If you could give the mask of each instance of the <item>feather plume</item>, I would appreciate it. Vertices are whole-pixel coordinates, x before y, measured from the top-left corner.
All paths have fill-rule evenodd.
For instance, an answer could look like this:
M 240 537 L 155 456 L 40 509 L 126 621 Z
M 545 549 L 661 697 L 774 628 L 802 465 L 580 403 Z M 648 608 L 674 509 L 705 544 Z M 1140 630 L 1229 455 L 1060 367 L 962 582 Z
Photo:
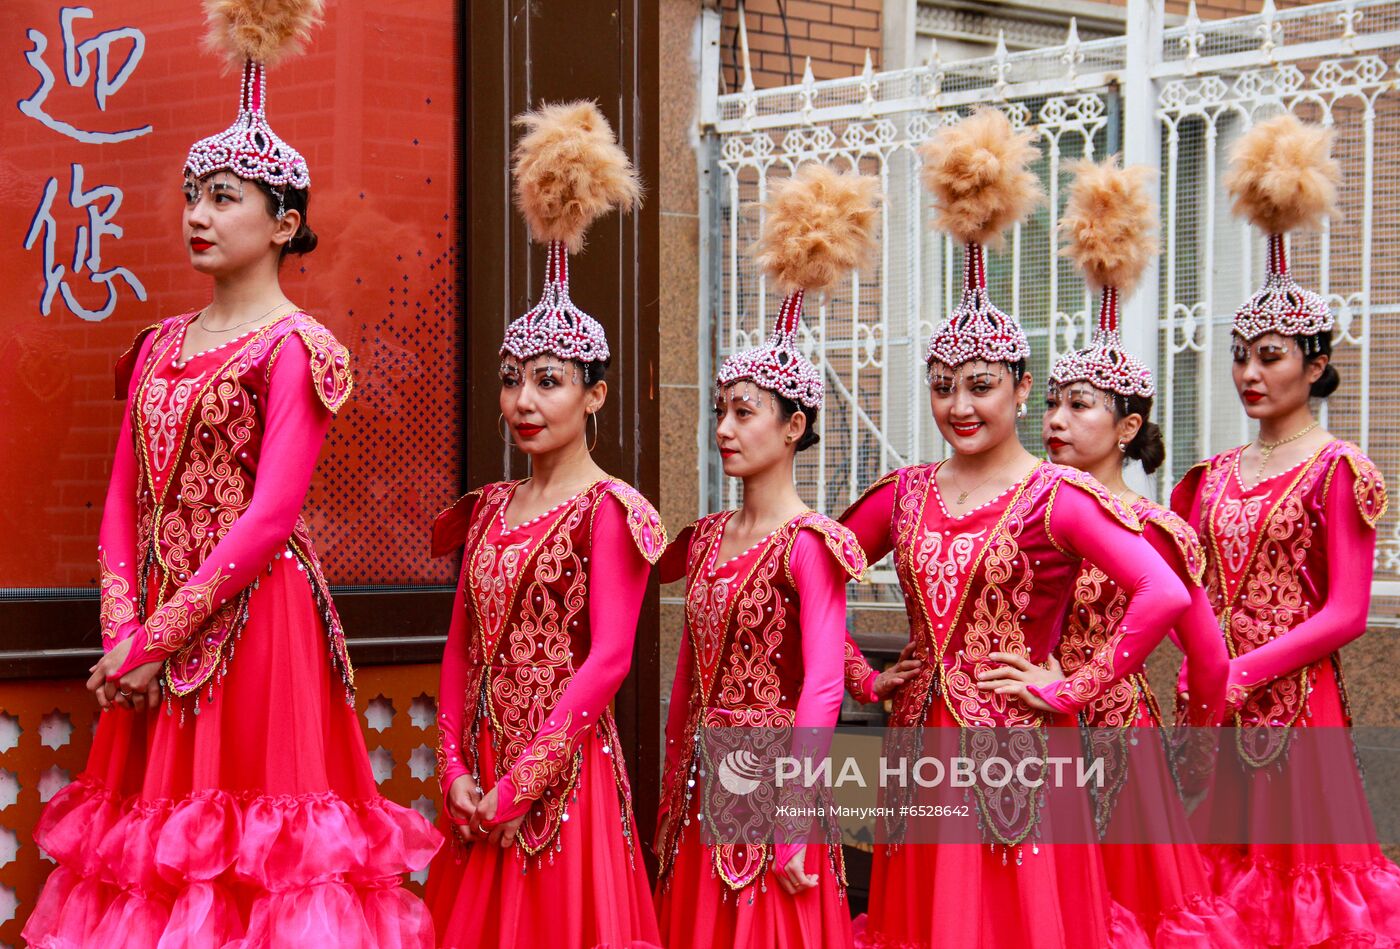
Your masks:
M 547 104 L 514 120 L 527 131 L 514 148 L 515 199 L 536 242 L 563 241 L 570 253 L 581 251 L 588 226 L 615 206 L 625 213 L 637 206 L 641 198 L 641 186 L 625 152 L 617 145 L 611 126 L 593 102 L 582 100 L 559 104 Z
M 1000 241 L 1002 232 L 1032 211 L 1044 197 L 1037 176 L 1027 168 L 1039 155 L 1029 131 L 1015 131 L 1004 112 L 987 107 L 953 125 L 941 128 L 918 149 L 923 161 L 922 182 L 935 200 L 935 225 L 960 241 L 993 246 Z
M 1332 130 L 1304 122 L 1286 113 L 1252 128 L 1233 146 L 1224 183 L 1233 200 L 1233 209 L 1268 234 L 1282 234 L 1294 229 L 1319 227 L 1323 219 L 1333 214 L 1340 169 L 1330 153 L 1333 136 Z
M 815 293 L 827 290 L 852 270 L 866 267 L 874 256 L 878 192 L 878 179 L 853 173 L 840 174 L 823 165 L 812 163 L 800 167 L 796 174 L 775 184 L 764 208 L 767 214 L 755 249 L 759 265 L 774 279 L 783 294 L 800 289 Z
M 1114 286 L 1124 295 L 1130 292 L 1157 252 L 1156 209 L 1146 186 L 1154 174 L 1153 169 L 1138 165 L 1121 168 L 1115 155 L 1101 164 L 1084 159 L 1069 164 L 1069 169 L 1075 176 L 1059 227 L 1069 242 L 1060 253 L 1074 262 L 1094 287 Z
M 299 53 L 305 46 L 312 32 L 323 20 L 324 0 L 203 0 L 206 19 L 206 33 L 203 44 L 208 51 L 225 56 L 232 66 L 241 66 L 246 59 L 270 66 L 287 57 Z

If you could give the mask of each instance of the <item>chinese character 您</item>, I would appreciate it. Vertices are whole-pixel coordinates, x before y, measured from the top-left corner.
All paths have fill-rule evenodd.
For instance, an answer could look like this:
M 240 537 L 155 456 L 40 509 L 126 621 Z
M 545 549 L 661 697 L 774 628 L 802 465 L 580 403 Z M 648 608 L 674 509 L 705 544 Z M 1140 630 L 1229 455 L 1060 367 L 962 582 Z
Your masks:
M 42 232 L 44 289 L 39 312 L 49 316 L 55 294 L 60 292 L 70 312 L 84 320 L 101 321 L 111 314 L 117 302 L 118 289 L 114 282 L 119 279 L 125 281 L 139 301 L 146 301 L 147 294 L 140 280 L 127 268 L 118 266 L 102 271 L 101 241 L 104 236 L 120 239 L 123 229 L 112 222 L 122 202 L 122 192 L 114 186 L 100 186 L 84 190 L 84 166 L 75 163 L 71 165 L 69 200 L 71 207 L 87 210 L 87 223 L 77 227 L 71 272 L 76 275 L 87 269 L 90 283 L 107 285 L 107 301 L 97 310 L 86 309 L 77 300 L 65 279 L 66 267 L 56 261 L 57 223 L 52 213 L 52 205 L 58 191 L 58 178 L 48 180 L 24 242 L 25 250 L 32 249 Z
M 63 44 L 64 75 L 70 87 L 81 88 L 92 79 L 94 96 L 98 109 L 105 112 L 108 98 L 119 90 L 131 76 L 144 53 L 145 37 L 139 29 L 128 27 L 105 31 L 78 43 L 73 32 L 73 20 L 92 18 L 93 12 L 87 7 L 65 7 L 60 10 L 60 28 Z M 33 48 L 24 54 L 31 67 L 39 74 L 40 84 L 30 97 L 17 103 L 21 112 L 55 131 L 85 143 L 112 143 L 125 141 L 150 133 L 152 125 L 111 132 L 85 130 L 49 115 L 44 106 L 55 83 L 54 73 L 43 59 L 49 41 L 42 31 L 31 28 L 26 32 Z M 125 57 L 113 73 L 113 44 L 126 40 L 132 44 Z

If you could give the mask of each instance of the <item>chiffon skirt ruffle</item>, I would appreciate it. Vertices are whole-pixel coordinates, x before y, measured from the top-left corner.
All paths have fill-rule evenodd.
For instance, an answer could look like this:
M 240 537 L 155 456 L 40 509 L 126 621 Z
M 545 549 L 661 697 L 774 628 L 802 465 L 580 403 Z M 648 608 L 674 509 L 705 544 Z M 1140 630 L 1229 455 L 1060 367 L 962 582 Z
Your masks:
M 1067 947 L 1146 949 L 1152 945 L 1134 914 L 1111 897 L 1100 849 L 1096 843 L 1041 843 L 1033 838 L 1013 846 L 958 842 L 876 844 L 873 863 L 868 913 L 855 919 L 855 945 L 861 949 L 931 949 L 950 945 L 963 949 L 1063 949 Z M 1069 793 L 1040 815 L 1040 832 L 1047 839 L 1077 840 L 1095 840 L 1089 796 Z M 947 755 L 960 748 L 958 725 L 942 702 L 936 702 L 929 714 L 932 747 Z M 1050 730 L 1052 754 L 1058 741 L 1079 747 L 1079 739 L 1067 727 Z M 928 802 L 961 804 L 964 798 L 947 789 L 939 789 Z
M 1329 735 L 1294 741 L 1281 764 L 1247 771 L 1245 779 L 1218 783 L 1206 803 L 1209 834 L 1216 840 L 1238 840 L 1241 828 L 1258 841 L 1241 845 L 1218 844 L 1201 848 L 1210 863 L 1216 892 L 1237 911 L 1262 946 L 1283 949 L 1400 947 L 1400 869 L 1384 856 L 1376 843 L 1369 807 L 1349 742 L 1340 740 L 1348 723 L 1338 684 L 1329 663 L 1320 667 L 1308 700 L 1308 713 L 1294 727 L 1296 731 L 1328 728 Z M 1243 769 L 1231 741 L 1222 743 L 1219 768 Z M 1309 826 L 1302 842 L 1278 843 L 1276 828 Z
M 661 949 L 636 823 L 625 822 L 610 754 L 604 754 L 598 736 L 590 731 L 582 741 L 583 759 L 579 778 L 555 845 L 535 856 L 526 856 L 517 844 L 505 849 L 482 842 L 463 844 L 444 815 L 439 826 L 451 839 L 431 865 L 426 894 L 442 949 L 486 949 L 490 947 L 548 947 L 552 949 Z
M 853 946 L 849 903 L 832 867 L 827 845 L 809 845 L 805 851 L 805 871 L 818 877 L 818 885 L 794 896 L 783 892 L 771 868 L 758 880 L 738 892 L 729 888 L 718 875 L 712 862 L 712 850 L 699 841 L 698 821 L 693 821 L 688 833 L 681 840 L 673 867 L 657 889 L 658 916 L 667 949 L 728 949 L 735 946 L 756 949 L 805 949 L 810 946 L 837 949 Z
M 1136 916 L 1155 949 L 1247 949 L 1257 944 L 1236 911 L 1212 890 L 1210 865 L 1193 839 L 1189 820 L 1170 770 L 1163 736 L 1144 702 L 1133 727 L 1125 729 L 1094 728 L 1091 733 L 1094 747 L 1106 741 L 1120 749 L 1105 758 L 1126 764 L 1121 781 L 1109 780 L 1106 784 L 1117 789 L 1096 801 L 1101 826 L 1106 831 L 1100 851 L 1111 897 Z
M 324 630 L 304 576 L 280 558 L 252 594 L 248 619 L 223 682 L 201 693 L 200 714 L 154 711 L 111 710 L 100 717 L 86 771 L 50 801 L 35 832 L 36 842 L 57 862 L 23 931 L 28 944 L 43 947 L 231 947 L 255 949 L 296 945 L 404 949 L 433 946 L 431 921 L 423 903 L 401 886 L 404 873 L 425 867 L 442 842 L 422 816 L 379 796 L 356 715 L 327 656 Z

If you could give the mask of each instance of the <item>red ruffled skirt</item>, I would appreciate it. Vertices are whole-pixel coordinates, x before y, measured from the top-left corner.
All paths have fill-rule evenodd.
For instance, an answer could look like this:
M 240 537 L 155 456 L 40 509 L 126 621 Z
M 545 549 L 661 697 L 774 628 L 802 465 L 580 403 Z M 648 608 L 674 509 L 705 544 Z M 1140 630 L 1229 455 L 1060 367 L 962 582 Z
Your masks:
M 506 849 L 481 842 L 464 845 L 444 816 L 439 825 L 451 840 L 431 865 L 426 895 L 443 949 L 474 949 L 492 947 L 568 949 L 661 949 L 635 822 L 625 823 L 610 753 L 605 755 L 597 735 L 591 730 L 581 741 L 583 759 L 580 774 L 554 846 L 530 858 L 516 844 Z
M 1383 855 L 1375 839 L 1369 808 L 1349 742 L 1340 740 L 1348 723 L 1339 686 L 1329 663 L 1320 666 L 1308 700 L 1308 714 L 1300 718 L 1294 729 L 1325 728 L 1334 731 L 1323 738 L 1310 737 L 1292 744 L 1282 767 L 1271 765 L 1247 771 L 1243 779 L 1227 782 L 1220 778 L 1208 803 L 1209 832 L 1214 840 L 1238 840 L 1242 828 L 1261 840 L 1278 840 L 1277 827 L 1310 825 L 1313 830 L 1299 834 L 1314 842 L 1203 846 L 1212 867 L 1215 889 L 1238 912 L 1262 946 L 1296 949 L 1400 946 L 1400 869 Z M 1221 750 L 1219 768 L 1243 768 L 1229 740 Z M 1315 842 L 1329 837 L 1353 842 L 1337 843 Z M 1238 792 L 1228 796 L 1222 786 Z M 1335 833 L 1324 832 L 1330 823 Z
M 658 913 L 667 949 L 727 949 L 744 946 L 753 949 L 842 949 L 853 945 L 850 912 L 845 893 L 832 867 L 830 849 L 827 845 L 808 845 L 805 851 L 805 871 L 818 877 L 818 885 L 794 896 L 782 891 L 771 867 L 755 883 L 735 892 L 719 877 L 712 860 L 712 849 L 699 841 L 699 820 L 695 816 L 701 794 L 694 795 L 691 824 L 681 839 L 672 869 L 657 890 Z
M 404 873 L 426 866 L 442 840 L 422 816 L 379 795 L 354 709 L 346 704 L 343 685 L 331 671 L 324 630 L 304 576 L 280 558 L 251 596 L 248 622 L 212 702 L 202 693 L 199 714 L 114 710 L 101 716 L 85 773 L 51 800 L 35 832 L 36 841 L 57 863 L 22 934 L 38 947 L 240 947 L 324 946 L 407 949 L 433 945 L 432 923 L 422 902 L 402 887 Z
M 1133 913 L 1111 898 L 1099 845 L 1087 843 L 1042 844 L 1029 839 L 1016 846 L 950 842 L 875 846 L 868 913 L 855 919 L 855 944 L 862 949 L 928 949 L 945 946 L 973 949 L 1063 949 L 1067 947 L 1147 949 L 1151 944 Z M 1080 825 L 1061 832 L 1072 839 L 1093 839 L 1088 796 L 1055 806 L 1055 819 Z M 932 740 L 945 754 L 959 747 L 957 724 L 942 701 L 932 707 L 927 726 L 940 729 Z M 1055 729 L 1050 741 L 1068 741 L 1069 729 Z M 1041 829 L 1053 838 L 1044 822 Z
M 1112 744 L 1103 758 L 1124 768 L 1116 781 L 1111 777 L 1096 803 L 1099 826 L 1106 832 L 1101 852 L 1111 897 L 1135 915 L 1155 949 L 1241 949 L 1255 945 L 1247 927 L 1230 905 L 1213 893 L 1209 864 L 1193 840 L 1189 821 L 1167 763 L 1167 750 L 1145 702 L 1133 727 L 1125 729 L 1095 728 L 1090 732 L 1095 749 Z

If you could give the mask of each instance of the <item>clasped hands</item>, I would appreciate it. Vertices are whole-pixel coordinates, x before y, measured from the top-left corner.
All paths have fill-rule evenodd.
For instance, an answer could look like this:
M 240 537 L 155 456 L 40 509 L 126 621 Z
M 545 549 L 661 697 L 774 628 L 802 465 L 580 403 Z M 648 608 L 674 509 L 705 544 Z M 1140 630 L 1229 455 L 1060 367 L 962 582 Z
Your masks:
M 484 794 L 475 780 L 468 774 L 463 774 L 454 780 L 448 790 L 446 801 L 447 816 L 463 842 L 469 844 L 479 841 L 507 848 L 512 844 L 526 814 L 491 827 L 499 806 L 498 790 L 494 788 Z
M 90 676 L 86 683 L 87 689 L 93 693 L 100 708 L 105 711 L 111 707 L 133 710 L 156 707 L 159 703 L 161 692 L 159 676 L 164 661 L 156 660 L 138 665 L 117 679 L 112 679 L 125 663 L 132 647 L 132 638 L 126 638 L 118 643 L 90 668 Z

